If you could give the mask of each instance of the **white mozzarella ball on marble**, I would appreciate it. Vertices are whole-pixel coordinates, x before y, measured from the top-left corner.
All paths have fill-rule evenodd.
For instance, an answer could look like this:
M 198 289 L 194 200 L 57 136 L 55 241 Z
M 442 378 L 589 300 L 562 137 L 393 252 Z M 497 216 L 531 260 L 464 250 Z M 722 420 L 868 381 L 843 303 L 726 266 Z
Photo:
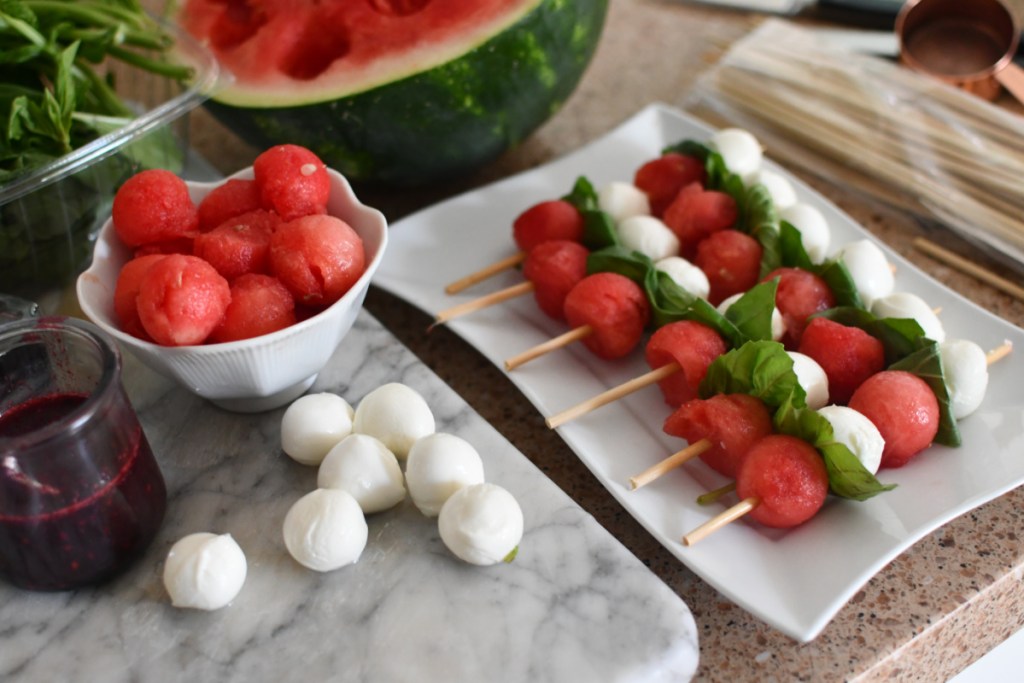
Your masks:
M 827 419 L 832 427 L 835 441 L 844 444 L 860 462 L 869 473 L 875 474 L 879 468 L 885 444 L 884 439 L 876 426 L 864 414 L 846 406 L 830 405 L 819 409 L 818 413 Z
M 283 415 L 281 425 L 281 438 L 282 450 L 297 462 L 308 465 L 318 465 L 330 449 L 352 432 L 354 411 L 350 404 L 343 397 L 327 392 L 304 395 L 290 404 Z
M 634 216 L 647 215 L 651 213 L 648 195 L 631 183 L 619 181 L 614 181 L 602 187 L 598 193 L 598 207 L 603 211 L 609 214 L 616 224 Z
M 922 298 L 915 294 L 908 292 L 895 292 L 888 295 L 880 297 L 872 301 L 870 308 L 871 313 L 880 318 L 906 318 L 913 319 L 919 324 L 927 338 L 940 343 L 946 339 L 944 328 L 937 314 Z
M 476 449 L 461 437 L 442 432 L 438 432 L 421 438 L 415 442 L 410 450 L 406 463 L 406 483 L 409 494 L 417 508 L 426 516 L 437 516 L 446 500 L 456 491 L 466 486 L 484 482 L 484 471 L 482 461 Z
M 831 240 L 830 228 L 826 219 L 820 210 L 810 204 L 799 202 L 779 212 L 781 218 L 791 224 L 800 231 L 802 244 L 808 256 L 813 263 L 821 263 L 825 258 L 828 252 Z
M 644 254 L 654 261 L 660 260 L 679 253 L 680 243 L 675 233 L 663 222 L 654 216 L 638 215 L 626 219 L 617 224 L 617 231 L 623 246 L 627 248 Z
M 184 536 L 172 546 L 167 556 L 163 572 L 163 581 L 174 607 L 215 610 L 228 605 L 239 593 L 245 581 L 247 573 L 247 563 L 244 553 L 230 534 L 217 534 L 202 532 Z
M 378 438 L 400 461 L 405 459 L 413 443 L 418 439 L 435 431 L 435 419 L 425 399 L 412 388 L 400 383 L 387 383 L 370 392 L 357 405 L 353 422 L 353 432 L 365 434 Z
M 763 149 L 760 143 L 754 135 L 746 130 L 738 128 L 726 128 L 718 131 L 712 135 L 709 141 L 709 146 L 721 155 L 729 171 L 738 175 L 747 183 L 760 168 L 763 160 Z
M 481 483 L 461 488 L 446 501 L 440 512 L 438 523 L 441 539 L 453 554 L 467 563 L 483 566 L 492 565 L 502 561 L 511 561 L 522 539 L 524 528 L 524 517 L 520 506 L 514 496 L 504 488 L 490 483 Z
M 844 245 L 836 255 L 843 261 L 851 276 L 865 306 L 869 308 L 874 300 L 892 294 L 895 282 L 893 271 L 883 251 L 871 239 L 862 239 Z
M 654 264 L 656 269 L 667 274 L 675 283 L 694 297 L 706 299 L 710 291 L 710 285 L 707 276 L 700 268 L 681 256 L 669 256 L 658 260 Z
M 786 332 L 785 320 L 777 307 L 773 307 L 771 318 L 771 333 L 773 341 L 780 341 Z M 742 297 L 744 293 L 740 292 L 732 295 L 721 301 L 716 309 L 724 316 L 732 305 Z
M 963 339 L 949 340 L 940 343 L 939 347 L 947 386 L 950 396 L 951 411 L 956 419 L 964 418 L 976 411 L 986 395 L 989 378 L 986 354 L 982 348 L 974 342 Z
M 752 183 L 763 185 L 767 190 L 777 211 L 782 211 L 797 203 L 797 195 L 792 183 L 786 177 L 779 173 L 762 167 L 752 175 Z
M 283 525 L 283 538 L 289 554 L 300 564 L 310 569 L 321 572 L 331 571 L 355 563 L 365 548 L 368 537 L 368 526 L 363 512 L 355 498 L 345 490 L 318 488 L 296 501 L 286 514 Z
M 793 369 L 799 383 L 805 391 L 807 406 L 813 410 L 821 408 L 828 404 L 829 396 L 828 379 L 825 372 L 818 362 L 809 356 L 798 352 L 786 351 L 793 361 Z
M 397 457 L 379 440 L 366 434 L 351 434 L 330 450 L 319 467 L 317 482 L 319 488 L 341 489 L 350 493 L 357 501 L 365 514 L 370 514 L 394 507 L 406 497 L 404 478 Z

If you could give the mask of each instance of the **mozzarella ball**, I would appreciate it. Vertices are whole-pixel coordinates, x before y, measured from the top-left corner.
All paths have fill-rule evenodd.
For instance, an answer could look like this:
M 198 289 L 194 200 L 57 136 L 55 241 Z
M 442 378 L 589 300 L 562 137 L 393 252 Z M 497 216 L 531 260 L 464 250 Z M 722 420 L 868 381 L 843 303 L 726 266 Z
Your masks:
M 287 550 L 297 562 L 310 569 L 322 572 L 331 571 L 355 563 L 365 548 L 368 536 L 368 527 L 363 513 L 356 499 L 345 490 L 318 488 L 296 501 L 286 514 L 283 526 L 283 537 Z
M 894 273 L 882 251 L 872 240 L 864 239 L 845 244 L 840 250 L 838 254 L 846 266 L 865 305 L 869 309 L 874 300 L 892 294 L 894 286 Z
M 709 140 L 709 146 L 721 155 L 728 170 L 738 175 L 748 184 L 754 173 L 760 169 L 763 158 L 763 151 L 760 143 L 753 134 L 748 131 L 737 128 L 726 128 L 715 133 Z
M 823 214 L 814 206 L 804 203 L 797 203 L 779 212 L 781 218 L 791 224 L 800 231 L 802 244 L 808 256 L 813 263 L 821 263 L 827 255 L 831 239 L 829 226 Z
M 835 441 L 845 445 L 861 463 L 868 472 L 875 474 L 879 468 L 885 444 L 884 439 L 876 426 L 864 414 L 846 406 L 830 405 L 819 409 L 818 413 L 827 419 L 832 427 Z
M 286 410 L 282 418 L 281 429 L 281 441 L 284 452 L 298 462 L 309 465 L 318 465 L 330 449 L 352 432 L 354 411 L 348 402 L 340 396 L 325 392 L 305 395 L 295 400 Z
M 216 610 L 229 604 L 239 593 L 245 581 L 247 573 L 247 563 L 244 553 L 230 534 L 218 535 L 204 532 L 190 534 L 177 541 L 171 548 L 167 556 L 163 573 L 163 582 L 174 606 L 207 610 Z
M 435 432 L 435 419 L 428 405 L 421 395 L 408 386 L 398 383 L 390 383 L 381 386 L 367 394 L 356 407 L 353 425 L 353 432 L 370 435 L 378 439 L 400 460 L 404 460 L 414 442 L 419 438 Z
M 946 336 L 943 326 L 935 312 L 925 301 L 915 294 L 907 292 L 897 292 L 877 298 L 871 303 L 870 310 L 874 315 L 880 318 L 908 318 L 913 319 L 919 324 L 927 338 L 940 343 L 944 341 Z
M 829 396 L 828 381 L 827 375 L 819 363 L 809 356 L 798 352 L 786 351 L 793 361 L 793 369 L 799 383 L 805 391 L 807 406 L 813 410 L 820 409 L 828 403 Z
M 410 449 L 406 465 L 406 484 L 410 495 L 417 508 L 426 516 L 437 516 L 446 500 L 456 491 L 465 486 L 484 482 L 484 473 L 482 460 L 474 447 L 460 437 L 443 432 L 429 435 L 417 440 Z
M 791 182 L 781 174 L 766 168 L 761 168 L 752 175 L 752 183 L 763 185 L 767 190 L 777 211 L 782 211 L 797 203 L 797 198 L 795 190 Z
M 317 484 L 318 488 L 341 489 L 351 494 L 359 504 L 364 514 L 370 514 L 393 507 L 404 499 L 406 494 L 403 475 L 396 456 L 374 437 L 363 434 L 352 434 L 331 449 L 321 464 L 318 473 Z
M 678 254 L 680 247 L 679 239 L 673 231 L 658 218 L 646 215 L 638 215 L 623 220 L 616 228 L 623 245 L 627 248 L 644 254 L 655 261 Z
M 677 284 L 692 296 L 706 299 L 710 290 L 710 286 L 707 276 L 700 268 L 684 258 L 679 256 L 669 256 L 655 262 L 654 265 L 656 269 L 665 273 Z
M 511 560 L 522 538 L 524 526 L 523 512 L 513 495 L 501 487 L 487 482 L 463 487 L 453 494 L 441 509 L 438 522 L 441 539 L 453 554 L 467 563 L 484 566 Z
M 957 339 L 942 342 L 939 347 L 947 386 L 950 396 L 950 404 L 953 415 L 957 420 L 965 417 L 977 410 L 984 398 L 987 388 L 989 376 L 986 354 L 980 346 L 968 340 Z
M 781 340 L 784 335 L 786 330 L 784 318 L 782 317 L 781 313 L 777 307 L 773 307 L 771 318 L 771 330 L 772 340 L 777 341 Z M 740 292 L 730 296 L 720 302 L 716 309 L 724 316 L 732 305 L 742 297 L 744 293 Z
M 613 220 L 617 224 L 630 217 L 641 215 L 649 215 L 651 211 L 647 194 L 629 182 L 614 181 L 601 188 L 598 194 L 598 207 L 603 211 L 609 214 Z

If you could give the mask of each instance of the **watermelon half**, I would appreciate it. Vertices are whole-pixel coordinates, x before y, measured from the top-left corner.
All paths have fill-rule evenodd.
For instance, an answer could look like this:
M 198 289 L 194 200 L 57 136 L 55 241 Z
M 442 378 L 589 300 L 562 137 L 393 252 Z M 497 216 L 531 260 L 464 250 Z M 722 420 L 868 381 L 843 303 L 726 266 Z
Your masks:
M 219 119 L 257 148 L 288 142 L 308 147 L 352 180 L 410 186 L 448 178 L 479 167 L 515 145 L 555 113 L 577 85 L 599 41 L 607 9 L 607 0 L 184 0 L 177 17 L 187 31 L 208 45 L 236 81 L 215 95 L 208 105 Z

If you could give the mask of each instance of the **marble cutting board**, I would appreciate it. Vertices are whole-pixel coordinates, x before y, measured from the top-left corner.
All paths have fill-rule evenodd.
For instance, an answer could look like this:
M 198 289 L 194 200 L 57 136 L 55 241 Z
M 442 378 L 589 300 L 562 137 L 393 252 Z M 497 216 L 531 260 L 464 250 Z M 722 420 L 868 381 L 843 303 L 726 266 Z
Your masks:
M 280 410 L 253 416 L 225 413 L 125 357 L 125 383 L 167 479 L 170 497 L 167 520 L 152 547 L 128 573 L 101 588 L 56 594 L 28 593 L 0 584 L 0 681 L 243 681 L 322 680 L 371 682 L 430 681 L 684 681 L 692 678 L 698 663 L 697 630 L 687 605 L 365 312 L 312 389 L 337 392 L 354 404 L 373 388 L 390 381 L 405 382 L 422 393 L 435 413 L 439 429 L 464 437 L 480 451 L 488 480 L 508 488 L 523 506 L 526 530 L 517 559 L 509 565 L 481 568 L 461 563 L 440 542 L 435 521 L 422 516 L 408 500 L 395 509 L 369 517 L 369 542 L 358 564 L 325 575 L 306 570 L 289 558 L 281 537 L 281 521 L 292 502 L 315 487 L 316 470 L 293 462 L 279 450 Z M 163 559 L 174 540 L 198 530 L 232 534 L 248 556 L 249 574 L 242 592 L 229 607 L 212 613 L 171 608 L 161 582 Z

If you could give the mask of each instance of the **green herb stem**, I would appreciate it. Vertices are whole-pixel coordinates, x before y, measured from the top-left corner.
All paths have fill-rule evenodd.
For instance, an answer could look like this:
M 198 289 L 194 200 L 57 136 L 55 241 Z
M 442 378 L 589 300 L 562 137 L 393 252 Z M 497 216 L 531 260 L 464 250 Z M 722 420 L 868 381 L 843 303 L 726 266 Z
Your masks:
M 148 57 L 117 46 L 109 46 L 108 53 L 112 56 L 124 62 L 159 75 L 176 80 L 186 80 L 193 75 L 193 71 L 190 67 L 166 62 Z

